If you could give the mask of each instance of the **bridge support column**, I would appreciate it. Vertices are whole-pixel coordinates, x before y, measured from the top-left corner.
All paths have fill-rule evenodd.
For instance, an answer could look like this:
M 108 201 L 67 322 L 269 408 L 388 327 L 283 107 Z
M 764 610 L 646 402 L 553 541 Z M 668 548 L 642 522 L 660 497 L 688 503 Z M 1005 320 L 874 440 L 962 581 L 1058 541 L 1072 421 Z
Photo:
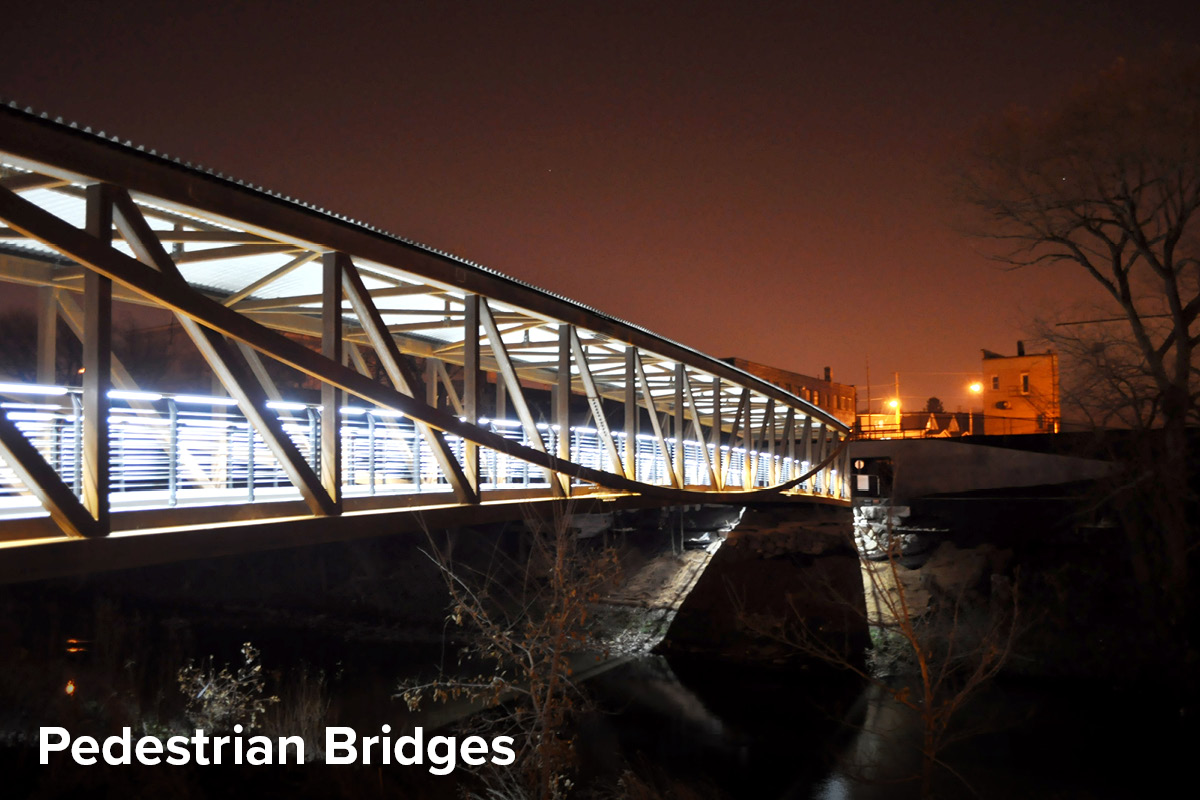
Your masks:
M 854 545 L 850 509 L 814 506 L 772 509 L 748 509 L 742 521 L 716 553 L 680 607 L 659 649 L 664 652 L 715 655 L 726 659 L 737 653 L 754 653 L 758 658 L 803 659 L 811 656 L 754 630 L 753 620 L 768 620 L 784 626 L 806 624 L 826 648 L 858 664 L 869 641 L 861 564 Z

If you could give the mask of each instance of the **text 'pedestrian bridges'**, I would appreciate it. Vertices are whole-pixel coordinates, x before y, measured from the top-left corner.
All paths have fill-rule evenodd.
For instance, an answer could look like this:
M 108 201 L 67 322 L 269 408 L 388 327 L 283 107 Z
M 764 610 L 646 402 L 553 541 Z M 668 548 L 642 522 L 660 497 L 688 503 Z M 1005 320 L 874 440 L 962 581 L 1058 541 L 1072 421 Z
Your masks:
M 0 580 L 273 547 L 388 532 L 417 515 L 421 524 L 466 524 L 515 515 L 513 503 L 640 504 L 797 502 L 848 503 L 847 427 L 817 406 L 725 363 L 599 312 L 436 250 L 130 145 L 9 105 L 0 107 L 0 275 L 6 289 L 0 309 L 0 568 Z

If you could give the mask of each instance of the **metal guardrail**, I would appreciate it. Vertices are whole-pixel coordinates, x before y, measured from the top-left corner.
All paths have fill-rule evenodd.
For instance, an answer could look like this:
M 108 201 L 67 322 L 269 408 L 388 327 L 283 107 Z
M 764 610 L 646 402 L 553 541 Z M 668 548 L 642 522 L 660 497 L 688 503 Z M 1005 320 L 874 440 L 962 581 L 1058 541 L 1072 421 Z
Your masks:
M 110 497 L 115 510 L 248 503 L 299 498 L 300 494 L 256 431 L 229 397 L 110 391 Z M 340 417 L 343 489 L 345 497 L 450 491 L 450 486 L 427 442 L 411 419 L 388 409 L 343 405 Z M 83 410 L 80 388 L 23 384 L 0 384 L 0 411 L 22 432 L 77 496 L 83 492 L 82 469 Z M 482 490 L 551 488 L 544 469 L 489 448 L 479 448 Z M 284 430 L 314 471 L 319 470 L 321 407 L 312 403 L 269 402 Z M 654 435 L 637 435 L 636 478 L 645 483 L 668 486 L 679 440 L 666 438 L 667 459 Z M 42 508 L 7 464 L 0 460 L 0 517 L 40 516 Z M 811 467 L 808 462 L 751 450 L 754 467 L 751 487 L 760 488 L 800 476 Z M 595 469 L 617 470 L 595 428 L 570 427 L 570 461 Z M 711 488 L 707 463 L 715 460 L 716 445 L 683 440 L 684 484 L 700 489 Z M 841 497 L 844 487 L 834 470 L 817 472 L 795 489 L 795 493 Z M 518 420 L 480 418 L 479 426 L 530 447 L 529 435 Z M 727 475 L 742 476 L 747 455 L 745 448 L 722 446 L 720 464 Z M 537 426 L 550 452 L 557 452 L 560 427 L 542 423 Z M 459 464 L 465 463 L 463 439 L 447 434 L 446 440 Z M 615 431 L 621 458 L 628 456 L 628 433 Z

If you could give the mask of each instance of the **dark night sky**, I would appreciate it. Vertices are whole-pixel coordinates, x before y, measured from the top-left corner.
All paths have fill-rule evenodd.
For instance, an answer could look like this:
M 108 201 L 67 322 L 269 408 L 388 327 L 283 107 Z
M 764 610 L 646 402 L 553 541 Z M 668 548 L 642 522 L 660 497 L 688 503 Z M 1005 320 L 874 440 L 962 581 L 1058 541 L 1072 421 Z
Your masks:
M 979 364 L 979 347 L 1011 353 L 1036 313 L 1053 313 L 1097 298 L 1087 279 L 1069 269 L 1005 272 L 953 229 L 956 211 L 942 177 L 950 143 L 979 119 L 1011 104 L 1043 104 L 1121 56 L 1136 57 L 1166 42 L 1200 42 L 1200 14 L 1194 3 L 1037 2 L 711 3 L 440 3 L 157 2 L 31 3 L 5 10 L 0 95 L 338 211 L 551 289 L 718 356 L 737 355 L 812 374 L 829 364 L 839 380 L 864 385 L 867 356 L 876 385 L 898 370 L 908 407 L 936 392 L 950 408 L 966 403 L 965 382 Z

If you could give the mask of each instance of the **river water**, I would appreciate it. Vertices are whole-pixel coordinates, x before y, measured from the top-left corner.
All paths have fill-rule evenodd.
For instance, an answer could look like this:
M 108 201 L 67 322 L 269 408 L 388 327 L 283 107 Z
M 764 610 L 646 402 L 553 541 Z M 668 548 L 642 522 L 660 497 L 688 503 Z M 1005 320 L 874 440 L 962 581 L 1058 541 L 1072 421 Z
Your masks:
M 395 696 L 399 680 L 456 669 L 458 653 L 437 635 L 410 636 L 404 625 L 384 623 L 386 614 L 328 615 L 295 612 L 295 601 L 237 611 L 174 606 L 159 597 L 106 601 L 116 590 L 109 584 L 103 591 L 32 588 L 8 594 L 0 621 L 0 767 L 18 796 L 63 796 L 106 782 L 136 795 L 157 788 L 192 797 L 220 796 L 232 782 L 255 787 L 259 795 L 453 797 L 455 775 L 417 786 L 374 772 L 358 783 L 340 778 L 326 785 L 319 765 L 284 780 L 210 770 L 174 778 L 164 789 L 162 773 L 109 773 L 89 767 L 75 776 L 49 772 L 32 757 L 39 725 L 63 725 L 80 734 L 111 735 L 125 725 L 152 731 L 180 718 L 183 702 L 174 678 L 181 663 L 213 654 L 215 663 L 235 664 L 243 641 L 258 647 L 270 691 L 280 694 L 290 714 L 277 722 L 279 733 L 319 733 L 324 725 L 347 725 L 363 731 L 452 722 L 469 732 L 473 723 L 460 707 L 434 708 L 413 716 Z M 623 771 L 630 770 L 662 797 L 848 800 L 917 797 L 919 720 L 888 694 L 847 675 L 797 666 L 785 668 L 646 654 L 618 659 L 585 682 L 589 706 L 573 720 L 581 782 L 613 786 Z M 1166 786 L 1187 775 L 1200 743 L 1197 726 L 1168 688 L 1067 681 L 1000 680 L 981 692 L 954 717 L 960 740 L 943 750 L 934 785 L 937 797 L 1036 798 L 1051 800 L 1166 796 Z
M 594 689 L 612 715 L 599 727 L 623 748 L 692 787 L 702 787 L 721 797 L 838 800 L 918 797 L 920 722 L 916 715 L 880 689 L 828 673 L 750 669 L 648 657 L 596 678 Z M 1039 798 L 1121 798 L 1163 796 L 1174 780 L 1186 778 L 1198 744 L 1195 722 L 1180 714 L 1168 694 L 1114 689 L 1111 685 L 1000 681 L 980 691 L 956 717 L 954 732 L 962 737 L 939 754 L 945 765 L 934 770 L 936 797 Z

